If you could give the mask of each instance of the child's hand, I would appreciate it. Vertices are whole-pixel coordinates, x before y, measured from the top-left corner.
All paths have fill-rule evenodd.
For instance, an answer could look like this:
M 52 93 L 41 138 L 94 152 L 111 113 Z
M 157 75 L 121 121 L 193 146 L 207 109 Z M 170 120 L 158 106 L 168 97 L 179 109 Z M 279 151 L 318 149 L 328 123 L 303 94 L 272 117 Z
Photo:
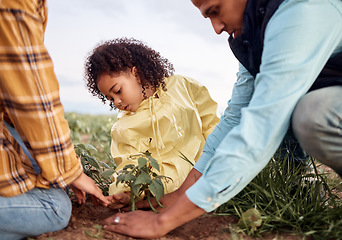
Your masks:
M 111 202 L 108 205 L 109 208 L 114 209 L 119 209 L 126 206 L 130 203 L 130 192 L 124 192 L 116 194 L 107 197 L 107 199 Z

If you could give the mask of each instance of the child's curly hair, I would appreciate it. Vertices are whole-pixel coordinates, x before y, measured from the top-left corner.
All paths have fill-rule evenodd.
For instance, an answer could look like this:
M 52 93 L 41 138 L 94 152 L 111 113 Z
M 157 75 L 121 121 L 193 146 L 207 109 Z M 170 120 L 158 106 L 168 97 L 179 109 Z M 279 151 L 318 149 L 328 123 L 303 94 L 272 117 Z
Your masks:
M 174 66 L 169 61 L 169 60 L 161 56 L 160 53 L 152 49 L 140 41 L 133 38 L 117 38 L 117 39 L 106 41 L 97 45 L 87 58 L 85 64 L 85 74 L 84 79 L 88 90 L 92 95 L 101 99 L 103 103 L 106 103 L 107 99 L 100 91 L 97 86 L 97 78 L 102 74 L 109 74 L 125 72 L 132 69 L 134 67 L 136 67 L 142 86 L 144 95 L 146 98 L 145 89 L 151 87 L 156 89 L 161 86 L 164 91 L 166 91 L 165 82 L 164 78 L 168 77 L 174 73 Z M 110 107 L 115 109 L 114 103 L 110 102 Z

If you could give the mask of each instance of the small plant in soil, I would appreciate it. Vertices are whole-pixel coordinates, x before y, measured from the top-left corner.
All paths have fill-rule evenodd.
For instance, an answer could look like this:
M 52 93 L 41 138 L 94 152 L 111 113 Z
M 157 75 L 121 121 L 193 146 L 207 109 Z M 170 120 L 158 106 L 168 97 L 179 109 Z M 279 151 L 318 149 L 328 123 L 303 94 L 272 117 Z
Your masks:
M 164 196 L 164 189 L 163 180 L 166 182 L 172 180 L 170 177 L 159 175 L 154 170 L 161 171 L 158 162 L 151 155 L 148 151 L 141 154 L 137 161 L 138 163 L 137 165 L 133 164 L 128 164 L 121 170 L 117 173 L 116 184 L 122 183 L 126 186 L 130 188 L 131 210 L 133 211 L 136 209 L 135 204 L 142 196 L 146 197 L 148 202 L 150 206 L 153 211 L 157 212 L 153 206 L 150 198 L 154 196 L 157 203 L 160 207 L 163 207 L 160 201 L 161 197 Z

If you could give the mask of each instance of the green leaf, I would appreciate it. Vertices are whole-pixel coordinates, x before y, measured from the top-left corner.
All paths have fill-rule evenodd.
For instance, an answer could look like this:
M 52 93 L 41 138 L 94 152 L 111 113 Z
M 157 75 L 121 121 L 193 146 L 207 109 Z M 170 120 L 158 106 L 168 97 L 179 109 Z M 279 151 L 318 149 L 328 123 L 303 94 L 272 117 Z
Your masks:
M 127 174 L 125 174 L 125 179 L 124 177 L 125 181 L 126 182 L 135 181 L 136 178 L 133 174 L 129 173 Z
M 83 149 L 86 150 L 86 148 L 84 144 L 78 143 L 73 145 L 75 146 L 74 147 L 79 149 Z
M 93 145 L 89 144 L 84 144 L 84 145 L 88 151 L 91 150 L 97 151 L 97 150 Z
M 98 162 L 94 157 L 90 156 L 86 156 L 86 159 L 90 165 L 91 165 L 97 169 L 100 169 L 100 166 Z
M 150 175 L 144 172 L 141 172 L 141 173 L 136 179 L 133 183 L 133 185 L 135 185 L 150 184 L 151 182 L 151 177 L 149 176 Z
M 117 166 L 115 162 L 114 161 L 112 156 L 106 152 L 105 153 L 108 159 L 109 160 L 108 165 L 114 169 L 116 169 Z
M 84 170 L 85 168 L 85 164 L 86 166 L 85 160 L 83 158 L 79 158 L 81 159 L 81 163 Z
M 136 166 L 133 164 L 127 164 L 129 165 L 125 165 L 123 169 L 123 170 L 134 169 Z
M 158 175 L 154 177 L 157 179 L 165 179 L 165 181 L 170 181 L 168 180 L 172 181 L 174 180 L 170 177 L 163 175 Z
M 98 161 L 102 166 L 106 168 L 110 168 L 110 166 L 106 163 L 102 161 Z
M 138 160 L 138 168 L 140 169 L 146 166 L 147 164 L 147 159 L 143 157 L 140 157 Z
M 131 191 L 134 196 L 139 197 L 139 193 L 141 185 L 134 185 L 132 186 L 131 187 Z
M 124 182 L 125 178 L 125 176 L 126 175 L 122 174 L 118 176 L 116 180 L 116 187 L 120 182 Z
M 77 155 L 81 155 L 79 154 L 86 152 L 89 156 L 90 154 L 90 150 L 98 151 L 97 150 L 94 146 L 90 145 L 92 144 L 87 144 L 77 143 L 79 144 L 75 144 L 74 147 L 77 154 Z
M 164 197 L 164 187 L 162 181 L 159 179 L 153 179 L 149 187 L 149 188 L 151 192 L 155 197 L 158 202 L 163 195 Z
M 101 175 L 106 178 L 111 178 L 109 177 L 113 175 L 115 171 L 113 169 L 109 169 L 107 170 L 106 170 L 100 173 L 100 175 Z
M 151 154 L 148 150 L 142 154 L 146 155 L 144 156 L 151 156 Z
M 75 151 L 77 156 L 80 156 L 82 152 L 81 149 L 76 146 L 76 144 L 74 145 L 74 149 Z
M 151 166 L 157 170 L 160 171 L 159 165 L 156 159 L 155 159 L 150 156 L 148 156 L 148 159 Z
M 98 224 L 94 224 L 96 225 L 93 225 L 93 227 L 99 230 L 103 230 L 102 229 L 103 226 Z
M 255 231 L 258 228 L 256 227 L 260 227 L 262 223 L 261 213 L 256 209 L 254 208 L 252 208 L 242 213 L 241 218 L 238 223 L 238 226 L 242 229 L 250 229 Z
M 91 233 L 90 231 L 85 228 L 83 228 L 83 229 L 86 234 L 87 235 L 93 238 L 95 238 L 99 239 L 104 238 L 100 236 L 102 231 L 102 226 L 97 224 L 96 224 L 92 226 L 96 229 L 97 229 L 97 233 L 95 234 L 96 233 Z
M 80 155 L 85 152 L 88 154 L 90 154 L 90 152 L 89 152 L 84 144 L 78 143 L 79 144 L 74 144 L 74 148 L 78 156 L 79 155 Z

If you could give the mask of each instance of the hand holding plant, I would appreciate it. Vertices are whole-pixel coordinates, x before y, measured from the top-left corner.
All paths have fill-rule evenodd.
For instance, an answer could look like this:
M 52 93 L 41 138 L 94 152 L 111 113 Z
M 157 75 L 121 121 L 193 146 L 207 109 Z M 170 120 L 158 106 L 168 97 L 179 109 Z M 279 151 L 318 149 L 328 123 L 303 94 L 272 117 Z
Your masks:
M 75 144 L 74 146 L 76 154 L 80 158 L 82 165 L 84 173 L 89 177 L 94 180 L 96 184 L 102 191 L 105 196 L 108 192 L 108 185 L 112 182 L 110 177 L 114 172 L 116 167 L 115 163 L 111 157 L 107 155 L 108 159 L 107 163 L 97 160 L 93 155 L 92 157 L 91 151 L 98 151 L 95 147 L 89 144 Z

